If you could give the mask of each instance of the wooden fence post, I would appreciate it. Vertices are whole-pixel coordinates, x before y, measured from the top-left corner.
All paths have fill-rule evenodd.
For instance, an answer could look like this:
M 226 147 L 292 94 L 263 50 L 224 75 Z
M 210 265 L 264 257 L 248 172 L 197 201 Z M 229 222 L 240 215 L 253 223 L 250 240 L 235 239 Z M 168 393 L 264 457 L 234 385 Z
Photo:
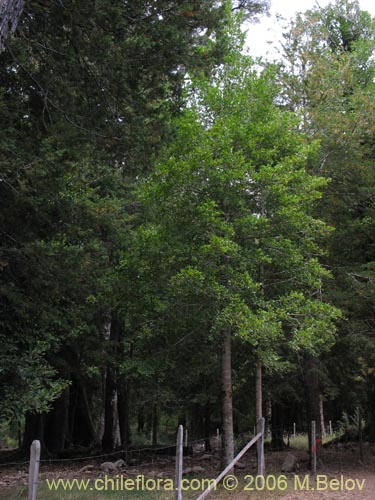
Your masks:
M 38 483 L 39 468 L 40 460 L 40 452 L 41 448 L 40 445 L 40 441 L 34 440 L 31 445 L 30 450 L 30 460 L 29 471 L 28 494 L 28 500 L 36 500 Z
M 182 494 L 181 483 L 182 479 L 183 457 L 183 426 L 179 425 L 178 429 L 176 447 L 176 472 L 175 485 L 176 491 L 175 500 L 182 500 Z
M 317 461 L 317 453 L 316 432 L 316 422 L 312 420 L 311 431 L 311 442 L 312 462 L 312 475 L 314 476 L 316 475 Z
M 265 420 L 263 417 L 258 421 L 257 426 L 257 433 L 261 433 L 262 434 L 258 441 L 257 442 L 257 447 L 258 467 L 258 476 L 262 476 L 262 485 L 264 482 L 265 465 L 264 450 L 264 440 L 265 424 Z
M 234 466 L 251 447 L 263 436 L 259 432 L 258 434 L 251 439 L 251 440 L 237 455 L 225 468 L 214 481 L 212 481 L 205 491 L 196 499 L 198 500 L 204 500 L 213 489 L 216 489 L 216 487 L 223 478 L 232 470 Z

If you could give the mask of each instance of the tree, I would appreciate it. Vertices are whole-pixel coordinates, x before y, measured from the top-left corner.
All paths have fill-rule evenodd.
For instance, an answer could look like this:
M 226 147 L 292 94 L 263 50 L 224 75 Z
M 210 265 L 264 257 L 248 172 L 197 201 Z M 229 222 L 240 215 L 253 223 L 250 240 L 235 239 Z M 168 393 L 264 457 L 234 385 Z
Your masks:
M 196 5 L 164 0 L 153 2 L 93 2 L 88 0 L 80 2 L 26 2 L 14 37 L 8 38 L 0 56 L 1 72 L 0 116 L 3 128 L 0 159 L 1 177 L 1 305 L 4 318 L 2 333 L 5 349 L 2 355 L 4 369 L 0 383 L 4 411 L 8 417 L 30 410 L 26 419 L 25 447 L 36 435 L 36 428 L 43 430 L 46 446 L 53 454 L 76 444 L 87 446 L 101 439 L 94 433 L 100 422 L 103 404 L 107 400 L 105 420 L 111 426 L 109 399 L 117 392 L 123 417 L 126 412 L 126 367 L 117 368 L 128 342 L 121 327 L 114 342 L 104 343 L 108 316 L 118 317 L 118 303 L 113 292 L 113 269 L 128 241 L 138 203 L 133 192 L 133 183 L 152 167 L 161 145 L 171 137 L 170 119 L 183 107 L 182 89 L 186 75 L 205 69 L 208 74 L 220 62 L 233 43 L 228 27 L 232 22 L 232 3 L 207 0 Z M 29 413 L 47 410 L 52 406 L 49 413 L 33 416 Z M 107 391 L 101 391 L 105 376 Z M 26 377 L 31 380 L 24 390 Z M 102 357 L 103 343 L 107 346 Z
M 360 401 L 367 401 L 368 420 L 374 429 L 372 403 L 368 390 L 373 385 L 368 368 L 373 361 L 374 346 L 371 339 L 373 327 L 371 319 L 373 310 L 372 293 L 373 243 L 370 229 L 373 225 L 374 187 L 374 171 L 372 166 L 374 109 L 372 95 L 374 91 L 374 64 L 372 58 L 375 41 L 375 22 L 367 12 L 361 11 L 358 3 L 341 0 L 323 9 L 314 8 L 297 18 L 286 35 L 285 54 L 287 61 L 284 81 L 288 105 L 301 112 L 303 126 L 312 140 L 319 140 L 321 145 L 320 153 L 316 161 L 309 164 L 309 171 L 331 179 L 325 190 L 317 215 L 336 228 L 330 237 L 326 265 L 332 270 L 335 280 L 326 290 L 327 297 L 343 310 L 347 320 L 341 324 L 339 340 L 333 352 L 334 359 L 327 360 L 335 391 L 342 401 L 342 411 L 352 412 Z M 344 371 L 337 360 L 346 359 Z M 347 387 L 356 387 L 355 392 L 348 394 Z M 358 384 L 358 376 L 362 384 Z
M 183 342 L 185 336 L 195 335 L 195 344 L 203 346 L 209 341 L 207 356 L 218 358 L 221 349 L 222 410 L 224 461 L 228 465 L 234 454 L 231 384 L 231 343 L 237 338 L 252 345 L 259 358 L 269 367 L 278 362 L 277 345 L 285 341 L 293 351 L 317 352 L 332 341 L 337 310 L 316 298 L 316 293 L 327 274 L 316 258 L 320 251 L 319 242 L 328 228 L 310 214 L 325 180 L 306 173 L 305 163 L 314 153 L 315 147 L 306 147 L 294 116 L 277 108 L 274 103 L 278 95 L 275 68 L 264 69 L 260 77 L 247 59 L 231 60 L 217 72 L 212 80 L 202 81 L 191 95 L 191 107 L 176 124 L 176 138 L 140 192 L 145 221 L 138 231 L 138 238 L 143 239 L 146 234 L 152 235 L 154 249 L 158 257 L 147 261 L 153 288 L 156 275 L 159 291 L 152 328 L 155 340 L 172 334 Z M 137 269 L 137 278 L 144 267 L 143 262 Z M 180 319 L 181 310 L 185 312 L 184 319 Z

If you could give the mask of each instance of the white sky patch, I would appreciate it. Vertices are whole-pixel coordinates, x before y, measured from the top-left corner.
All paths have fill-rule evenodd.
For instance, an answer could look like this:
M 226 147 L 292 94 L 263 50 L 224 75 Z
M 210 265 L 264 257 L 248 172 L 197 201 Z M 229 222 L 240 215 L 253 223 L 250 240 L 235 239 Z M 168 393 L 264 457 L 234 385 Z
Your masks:
M 282 41 L 283 26 L 285 27 L 290 19 L 294 17 L 297 12 L 304 12 L 316 6 L 324 7 L 330 3 L 334 3 L 327 0 L 271 0 L 270 17 L 264 16 L 260 17 L 259 23 L 251 23 L 246 26 L 247 36 L 246 46 L 250 55 L 254 57 L 262 57 L 272 60 L 278 58 L 278 49 L 280 49 L 280 41 Z M 359 0 L 360 8 L 367 11 L 373 16 L 375 16 L 375 0 Z M 285 19 L 280 19 L 280 16 Z

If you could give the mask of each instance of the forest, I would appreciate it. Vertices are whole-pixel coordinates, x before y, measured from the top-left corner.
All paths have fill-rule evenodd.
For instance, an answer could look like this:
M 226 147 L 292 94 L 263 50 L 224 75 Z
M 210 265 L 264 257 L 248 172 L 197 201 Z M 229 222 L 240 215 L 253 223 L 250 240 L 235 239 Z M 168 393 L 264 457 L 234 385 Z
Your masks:
M 273 449 L 282 449 L 294 423 L 306 433 L 315 419 L 318 437 L 324 435 L 329 420 L 335 428 L 344 420 L 352 422 L 351 431 L 357 433 L 356 420 L 361 419 L 365 441 L 375 442 L 375 19 L 355 1 L 337 0 L 325 8 L 315 7 L 291 20 L 285 32 L 279 60 L 269 63 L 246 55 L 244 31 L 269 10 L 268 0 L 190 0 L 110 0 L 7 0 L 0 24 L 0 445 L 18 448 L 15 456 L 28 456 L 31 441 L 40 439 L 43 457 L 62 457 L 173 442 L 178 423 L 187 427 L 190 439 L 208 439 L 219 430 L 223 437 L 223 463 L 229 463 L 235 454 L 235 436 L 252 430 L 259 417 L 265 416 Z

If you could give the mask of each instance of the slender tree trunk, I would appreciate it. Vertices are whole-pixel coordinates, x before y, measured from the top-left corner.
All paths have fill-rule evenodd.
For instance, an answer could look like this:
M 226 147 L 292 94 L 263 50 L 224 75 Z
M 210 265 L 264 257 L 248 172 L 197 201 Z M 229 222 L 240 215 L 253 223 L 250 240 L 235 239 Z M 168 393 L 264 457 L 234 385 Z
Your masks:
M 152 435 L 153 415 L 153 408 L 148 405 L 146 406 L 145 417 L 145 433 L 148 439 L 149 438 L 152 442 Z
M 256 368 L 256 422 L 257 422 L 263 417 L 262 402 L 262 363 L 258 361 Z
M 90 436 L 90 444 L 94 443 L 95 441 L 96 431 L 94 423 L 92 416 L 92 412 L 90 408 L 89 399 L 87 393 L 86 386 L 85 386 L 83 381 L 80 382 L 80 386 L 82 397 L 82 406 L 84 409 L 86 417 L 85 419 L 87 423 L 88 431 L 88 432 Z
M 95 429 L 92 420 L 86 392 L 83 383 L 80 379 L 73 377 L 69 393 L 70 394 L 69 409 L 70 414 L 69 419 L 69 432 L 67 438 L 70 445 L 88 447 L 92 445 L 95 441 Z
M 22 446 L 22 451 L 28 455 L 29 455 L 30 447 L 33 440 L 39 440 L 43 451 L 44 447 L 44 418 L 43 414 L 38 414 L 27 412 L 25 416 L 25 426 L 23 435 Z
M 107 368 L 107 372 L 105 389 L 104 420 L 104 430 L 102 440 L 102 447 L 104 451 L 110 452 L 114 450 L 115 446 L 115 440 L 114 429 L 115 425 L 114 410 L 114 406 L 116 386 L 113 371 L 111 368 Z
M 270 392 L 269 391 L 267 395 L 266 408 L 266 423 L 265 421 L 266 426 L 265 435 L 269 437 L 271 433 L 272 415 L 272 401 Z
M 272 434 L 271 440 L 271 444 L 272 450 L 281 451 L 285 449 L 286 447 L 283 437 L 284 425 L 283 412 L 283 407 L 280 403 L 273 402 L 272 407 L 272 417 L 271 436 Z
M 152 445 L 157 445 L 158 443 L 158 430 L 159 422 L 158 407 L 156 401 L 153 406 L 152 417 Z
M 262 379 L 262 363 L 258 361 L 256 368 L 256 425 L 257 429 L 256 430 L 258 433 L 260 424 L 260 420 L 263 416 L 263 402 Z M 257 441 L 257 456 L 258 464 L 262 463 L 262 470 L 264 470 L 264 459 L 261 441 Z M 265 430 L 263 426 L 263 432 Z
M 131 384 L 129 377 L 121 372 L 118 378 L 118 416 L 120 437 L 121 445 L 125 450 L 131 441 L 130 420 L 130 406 Z M 133 345 L 131 344 L 126 352 L 125 349 L 123 339 L 123 328 L 121 328 L 119 334 L 119 359 L 132 359 L 133 355 Z
M 321 429 L 321 433 L 323 439 L 326 435 L 325 428 L 324 409 L 324 403 L 322 397 L 320 397 L 320 415 Z
M 114 450 L 116 445 L 116 423 L 117 408 L 115 408 L 117 401 L 116 395 L 117 387 L 116 358 L 120 333 L 120 324 L 116 314 L 112 312 L 110 331 L 109 344 L 107 347 L 108 362 L 107 364 L 105 386 L 104 411 L 104 430 L 102 440 L 102 447 L 104 451 L 109 452 Z
M 234 458 L 234 443 L 233 420 L 232 392 L 231 355 L 231 333 L 230 329 L 225 330 L 223 335 L 222 356 L 222 369 L 221 373 L 222 379 L 222 429 L 223 433 L 222 440 L 223 447 L 222 448 L 222 460 L 223 466 L 227 466 Z
M 18 438 L 18 449 L 21 450 L 22 446 L 22 424 L 20 419 L 18 422 L 17 436 Z
M 129 402 L 130 398 L 130 383 L 126 381 L 124 377 L 121 377 L 118 390 L 118 413 L 121 443 L 122 446 L 125 450 L 131 441 L 130 428 Z
M 191 408 L 190 425 L 190 434 L 191 438 L 197 439 L 201 439 L 204 435 L 205 430 L 204 429 L 204 418 L 203 411 L 202 407 L 200 403 L 193 403 Z
M 145 422 L 144 405 L 143 405 L 139 407 L 137 417 L 137 433 L 139 434 L 144 432 Z
M 210 438 L 211 418 L 211 415 L 210 406 L 208 402 L 205 406 L 204 427 L 205 445 L 205 449 L 206 453 L 211 451 Z
M 316 448 L 317 458 L 319 458 L 322 444 L 322 434 L 320 408 L 320 390 L 319 385 L 318 362 L 316 358 L 310 355 L 307 355 L 305 361 L 305 383 L 307 399 L 307 410 L 309 434 L 309 445 L 310 461 L 312 460 L 311 451 L 311 423 L 314 419 L 316 426 Z
M 68 386 L 58 399 L 54 401 L 51 411 L 46 416 L 46 423 L 44 433 L 45 443 L 49 451 L 53 453 L 61 453 L 65 448 L 66 442 L 68 438 L 69 422 L 70 389 Z
M 117 448 L 121 446 L 121 436 L 120 432 L 119 415 L 119 414 L 118 391 L 116 389 L 113 404 L 113 413 L 114 411 L 113 420 L 114 426 L 113 430 L 114 438 L 114 447 Z

